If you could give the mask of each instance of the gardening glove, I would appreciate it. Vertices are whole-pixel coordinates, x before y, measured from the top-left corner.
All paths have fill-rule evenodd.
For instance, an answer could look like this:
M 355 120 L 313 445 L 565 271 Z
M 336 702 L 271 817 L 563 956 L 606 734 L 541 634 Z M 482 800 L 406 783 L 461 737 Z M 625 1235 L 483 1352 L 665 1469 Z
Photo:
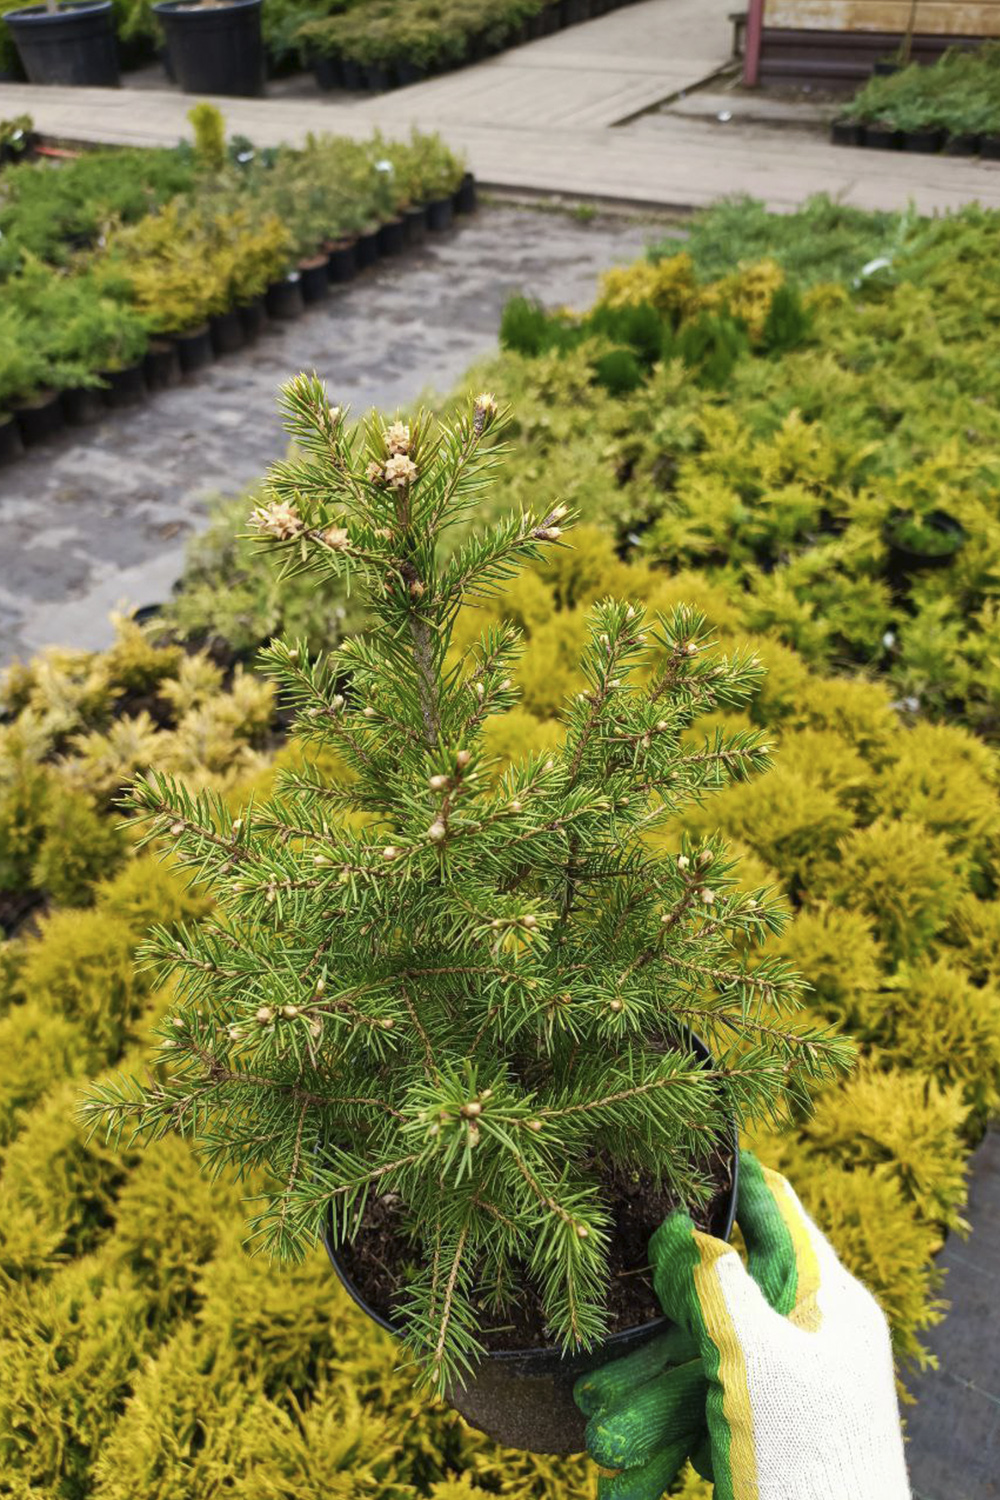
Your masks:
M 730 1246 L 696 1230 L 687 1214 L 673 1214 L 649 1243 L 654 1282 L 664 1313 L 678 1325 L 677 1340 L 689 1336 L 699 1356 L 709 1441 L 698 1446 L 692 1410 L 694 1377 L 684 1362 L 664 1365 L 629 1393 L 608 1383 L 615 1365 L 581 1380 L 580 1398 L 589 1406 L 588 1447 L 598 1463 L 622 1471 L 600 1483 L 603 1500 L 658 1500 L 660 1480 L 683 1459 L 678 1429 L 685 1428 L 695 1466 L 714 1480 L 716 1500 L 905 1500 L 909 1497 L 887 1324 L 872 1296 L 842 1267 L 831 1246 L 804 1212 L 790 1184 L 743 1153 L 736 1215 L 747 1246 L 749 1269 Z

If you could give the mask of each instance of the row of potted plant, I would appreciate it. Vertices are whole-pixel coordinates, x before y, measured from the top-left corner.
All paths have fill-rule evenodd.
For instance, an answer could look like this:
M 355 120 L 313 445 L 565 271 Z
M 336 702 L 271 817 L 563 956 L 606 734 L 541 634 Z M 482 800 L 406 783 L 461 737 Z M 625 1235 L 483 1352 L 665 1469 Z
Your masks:
M 634 0 L 473 0 L 355 0 L 347 5 L 336 3 L 329 14 L 301 21 L 291 33 L 291 40 L 314 65 L 318 82 L 325 88 L 382 90 L 416 82 L 429 75 L 475 62 L 506 49 L 597 17 Z
M 93 421 L 107 405 L 127 405 L 203 366 L 216 354 L 231 353 L 258 335 L 268 317 L 289 319 L 327 295 L 330 283 L 344 283 L 382 256 L 396 255 L 475 206 L 474 180 L 437 137 L 413 134 L 409 142 L 388 142 L 378 135 L 365 144 L 331 137 L 312 139 L 304 151 L 241 152 L 249 160 L 233 162 L 225 147 L 220 115 L 208 105 L 195 109 L 200 169 L 195 186 L 137 221 L 109 224 L 98 247 L 78 252 L 65 269 L 26 254 L 19 270 L 8 279 L 0 319 L 0 460 L 53 435 L 63 424 Z
M 315 62 L 319 81 L 325 86 L 385 88 L 466 62 L 601 15 L 633 0 L 315 0 L 158 0 L 50 0 L 25 7 L 21 0 L 0 0 L 0 69 L 21 69 L 31 82 L 89 86 L 118 86 L 121 42 L 139 61 L 143 50 L 159 49 L 169 75 L 188 93 L 222 95 L 256 95 L 263 91 L 269 56 L 276 65 L 294 59 Z
M 944 151 L 953 155 L 977 155 L 1000 160 L 1000 43 L 988 43 L 974 50 L 950 49 L 931 67 L 915 63 L 874 74 L 832 125 L 833 143 L 922 152 Z

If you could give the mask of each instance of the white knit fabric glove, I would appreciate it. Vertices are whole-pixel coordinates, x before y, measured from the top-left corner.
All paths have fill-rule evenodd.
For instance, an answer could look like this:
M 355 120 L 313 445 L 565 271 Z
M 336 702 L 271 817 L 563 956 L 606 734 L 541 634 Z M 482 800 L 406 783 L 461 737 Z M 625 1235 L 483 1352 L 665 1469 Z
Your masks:
M 808 1217 L 789 1183 L 744 1152 L 741 1160 L 737 1218 L 747 1246 L 749 1267 L 732 1247 L 696 1230 L 687 1214 L 675 1214 L 658 1229 L 649 1246 L 655 1286 L 665 1314 L 680 1327 L 660 1342 L 667 1359 L 656 1370 L 651 1348 L 594 1373 L 577 1386 L 577 1399 L 590 1416 L 587 1445 L 599 1464 L 616 1472 L 601 1479 L 601 1493 L 608 1500 L 648 1500 L 664 1491 L 688 1453 L 714 1481 L 716 1500 L 910 1500 L 895 1387 L 890 1339 L 885 1317 L 870 1293 L 842 1266 L 830 1244 Z

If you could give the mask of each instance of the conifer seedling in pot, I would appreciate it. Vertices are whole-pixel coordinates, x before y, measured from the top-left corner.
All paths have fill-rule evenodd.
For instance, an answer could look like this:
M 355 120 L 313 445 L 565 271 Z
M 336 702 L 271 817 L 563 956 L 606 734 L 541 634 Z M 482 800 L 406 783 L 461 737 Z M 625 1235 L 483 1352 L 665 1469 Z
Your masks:
M 172 1129 L 189 1137 L 208 1170 L 266 1171 L 271 1185 L 251 1223 L 251 1246 L 282 1258 L 300 1257 L 323 1234 L 353 1295 L 396 1331 L 417 1376 L 494 1436 L 545 1452 L 582 1448 L 582 1423 L 569 1396 L 575 1376 L 656 1330 L 659 1308 L 644 1272 L 648 1237 L 671 1208 L 683 1204 L 706 1229 L 723 1230 L 731 1207 L 735 1126 L 806 1106 L 810 1088 L 844 1064 L 844 1044 L 794 1018 L 801 981 L 761 944 L 783 924 L 782 908 L 767 890 L 742 891 L 722 840 L 657 842 L 657 828 L 682 820 L 684 806 L 768 763 L 758 731 L 693 733 L 697 717 L 743 703 L 761 676 L 751 653 L 719 654 L 697 612 L 648 619 L 638 605 L 606 599 L 594 608 L 582 665 L 586 686 L 565 708 L 562 746 L 501 769 L 488 755 L 483 725 L 517 703 L 518 631 L 494 623 L 468 653 L 451 646 L 456 617 L 546 552 L 572 543 L 562 505 L 477 525 L 487 492 L 502 473 L 501 415 L 487 394 L 455 421 L 349 425 L 316 377 L 299 376 L 283 392 L 296 455 L 273 468 L 251 525 L 289 571 L 309 571 L 319 591 L 345 579 L 368 596 L 370 628 L 315 660 L 302 643 L 274 640 L 263 657 L 293 709 L 305 767 L 284 772 L 274 799 L 233 814 L 220 797 L 191 791 L 155 769 L 135 781 L 130 804 L 151 838 L 171 849 L 215 895 L 214 916 L 198 929 L 155 935 L 151 951 L 176 988 L 155 1076 L 92 1088 L 86 1111 L 114 1137 L 153 1139 Z

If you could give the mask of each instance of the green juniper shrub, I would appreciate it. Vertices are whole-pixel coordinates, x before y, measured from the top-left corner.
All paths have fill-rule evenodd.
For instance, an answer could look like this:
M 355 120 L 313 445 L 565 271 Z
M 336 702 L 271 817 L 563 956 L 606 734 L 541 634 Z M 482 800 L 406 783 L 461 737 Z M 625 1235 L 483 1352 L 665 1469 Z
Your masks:
M 596 357 L 593 362 L 594 378 L 597 383 L 612 396 L 619 397 L 632 393 L 642 382 L 644 377 L 642 367 L 636 355 L 630 349 L 613 349 Z
M 696 1208 L 711 1196 L 704 1142 L 722 1137 L 732 1114 L 744 1122 L 804 1105 L 811 1085 L 837 1073 L 850 1049 L 821 1027 L 755 1020 L 757 1004 L 794 1010 L 800 981 L 783 959 L 749 953 L 784 924 L 783 910 L 764 890 L 740 891 L 721 839 L 683 839 L 679 856 L 650 850 L 650 827 L 767 764 L 763 735 L 753 728 L 682 738 L 705 709 L 745 702 L 761 675 L 752 654 L 718 655 L 702 616 L 683 606 L 646 622 L 642 607 L 603 599 L 586 620 L 580 692 L 564 709 L 564 743 L 492 776 L 481 726 L 515 705 L 516 630 L 491 625 L 454 660 L 448 652 L 463 601 L 488 596 L 519 567 L 560 543 L 566 507 L 515 515 L 472 533 L 459 553 L 439 554 L 440 534 L 477 506 L 498 465 L 496 400 L 486 394 L 449 425 L 371 421 L 352 433 L 316 378 L 299 377 L 284 392 L 296 457 L 273 468 L 251 524 L 293 571 L 307 569 L 322 584 L 351 574 L 367 587 L 369 632 L 311 660 L 304 642 L 273 641 L 263 659 L 289 699 L 306 751 L 335 753 L 345 769 L 332 775 L 321 759 L 283 775 L 274 802 L 239 812 L 157 769 L 135 779 L 130 800 L 137 820 L 213 890 L 220 918 L 154 938 L 152 952 L 178 992 L 159 1029 L 163 1071 L 154 1083 L 122 1078 L 93 1087 L 85 1113 L 117 1138 L 157 1138 L 181 1123 L 208 1164 L 272 1172 L 252 1240 L 288 1259 L 302 1255 L 328 1220 L 337 1243 L 362 1235 L 368 1197 L 392 1193 L 404 1242 L 396 1311 L 423 1379 L 443 1389 L 481 1353 L 479 1299 L 502 1309 L 526 1275 L 551 1338 L 565 1348 L 594 1345 L 605 1332 L 611 1182 L 616 1171 L 636 1171 Z M 716 1061 L 704 1068 L 685 1042 L 691 1024 L 710 1038 Z

